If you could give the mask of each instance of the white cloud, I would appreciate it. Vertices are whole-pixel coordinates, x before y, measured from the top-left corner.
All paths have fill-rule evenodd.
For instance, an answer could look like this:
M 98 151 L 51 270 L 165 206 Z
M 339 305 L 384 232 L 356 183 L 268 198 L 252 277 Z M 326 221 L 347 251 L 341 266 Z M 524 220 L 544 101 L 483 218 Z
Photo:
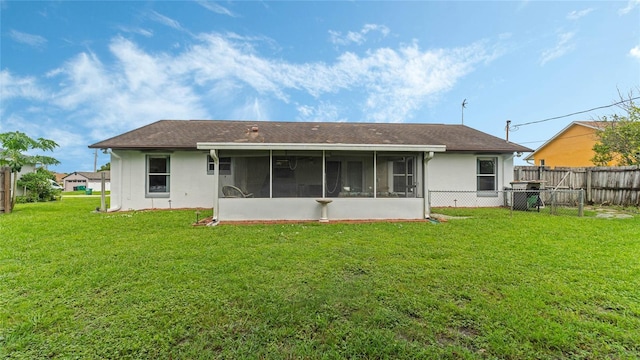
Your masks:
M 35 35 L 22 32 L 15 30 L 10 30 L 9 35 L 14 41 L 31 46 L 36 48 L 40 48 L 46 45 L 47 39 L 39 35 Z
M 208 10 L 218 14 L 225 15 L 232 17 L 237 17 L 237 15 L 228 9 L 214 2 L 211 1 L 201 0 L 196 1 L 202 6 Z
M 640 0 L 629 0 L 626 7 L 619 9 L 618 13 L 622 16 L 623 15 L 625 15 L 629 13 L 634 9 L 639 6 L 640 6 Z
M 127 33 L 131 33 L 141 35 L 149 38 L 153 36 L 153 31 L 147 29 L 135 27 L 122 26 L 118 26 L 117 29 L 123 32 Z
M 166 26 L 173 28 L 177 30 L 183 30 L 183 29 L 179 22 L 159 13 L 155 11 L 151 11 L 148 16 L 149 18 L 150 19 Z
M 476 67 L 499 56 L 485 41 L 458 48 L 423 50 L 416 42 L 393 48 L 380 48 L 361 53 L 345 52 L 330 62 L 315 62 L 297 63 L 265 56 L 258 51 L 257 43 L 270 45 L 268 39 L 242 37 L 235 34 L 213 34 L 198 35 L 192 45 L 179 48 L 179 52 L 155 53 L 144 50 L 133 41 L 120 37 L 113 38 L 109 46 L 111 57 L 100 58 L 95 53 L 83 52 L 45 74 L 50 89 L 42 88 L 35 78 L 16 78 L 7 71 L 1 73 L 3 98 L 34 98 L 43 106 L 38 116 L 54 118 L 69 127 L 82 127 L 84 144 L 97 141 L 160 119 L 192 119 L 225 118 L 269 120 L 274 104 L 285 104 L 297 112 L 297 120 L 314 121 L 357 121 L 400 122 L 410 120 L 417 111 L 451 89 Z M 349 106 L 340 105 L 343 98 L 349 98 Z M 24 111 L 10 115 L 28 117 Z
M 640 45 L 639 45 L 637 46 L 636 46 L 630 50 L 629 55 L 630 55 L 635 58 L 639 60 L 640 60 Z
M 383 25 L 371 24 L 365 24 L 361 30 L 356 32 L 350 31 L 343 35 L 340 31 L 329 30 L 330 40 L 333 44 L 345 46 L 353 43 L 359 45 L 365 42 L 367 34 L 373 31 L 379 32 L 385 38 L 390 32 L 389 28 Z
M 197 84 L 204 87 L 216 86 L 222 82 L 249 88 L 264 96 L 272 96 L 288 104 L 293 93 L 305 93 L 314 97 L 318 101 L 324 101 L 324 96 L 330 96 L 345 91 L 364 97 L 360 103 L 362 113 L 357 120 L 386 121 L 404 121 L 411 117 L 414 111 L 423 106 L 426 99 L 451 89 L 460 78 L 472 71 L 477 64 L 490 61 L 498 55 L 488 52 L 483 42 L 463 48 L 422 51 L 416 43 L 402 46 L 398 49 L 382 48 L 370 51 L 361 56 L 348 52 L 341 55 L 332 64 L 322 63 L 310 63 L 296 64 L 262 57 L 246 42 L 232 40 L 219 34 L 208 34 L 200 37 L 204 42 L 196 45 L 176 59 L 175 64 L 182 76 L 192 77 Z M 301 116 L 309 115 L 308 108 L 298 107 Z M 334 118 L 343 118 L 339 114 Z
M 559 58 L 563 56 L 574 49 L 575 46 L 571 42 L 575 35 L 575 32 L 566 32 L 558 35 L 556 46 L 552 48 L 544 51 L 541 56 L 541 65 L 545 65 L 549 61 Z
M 593 11 L 595 9 L 591 8 L 587 8 L 579 11 L 575 11 L 575 10 L 571 12 L 567 15 L 567 19 L 572 20 L 577 20 L 587 15 Z
M 271 120 L 267 107 L 266 101 L 262 100 L 258 98 L 249 98 L 240 106 L 235 108 L 231 113 L 230 118 L 236 120 L 249 120 L 266 121 Z
M 301 121 L 312 122 L 345 122 L 346 120 L 340 117 L 340 111 L 337 105 L 321 101 L 316 106 L 308 105 L 298 105 L 296 108 L 298 115 L 297 120 Z
M 46 94 L 43 90 L 41 86 L 34 77 L 17 77 L 13 75 L 7 70 L 0 70 L 0 94 L 2 94 L 2 104 L 13 98 L 19 98 L 40 100 L 45 98 Z
M 106 135 L 143 125 L 152 120 L 174 118 L 178 119 L 193 118 L 207 118 L 206 113 L 199 104 L 200 98 L 195 95 L 191 87 L 182 83 L 183 79 L 173 76 L 171 65 L 172 59 L 165 55 L 150 55 L 137 48 L 133 42 L 120 38 L 115 38 L 110 45 L 110 50 L 117 60 L 112 66 L 103 65 L 95 54 L 82 53 L 55 71 L 51 72 L 52 76 L 61 78 L 60 90 L 53 95 L 54 102 L 60 109 L 69 112 L 71 120 L 82 122 L 92 127 L 91 139 L 102 139 Z

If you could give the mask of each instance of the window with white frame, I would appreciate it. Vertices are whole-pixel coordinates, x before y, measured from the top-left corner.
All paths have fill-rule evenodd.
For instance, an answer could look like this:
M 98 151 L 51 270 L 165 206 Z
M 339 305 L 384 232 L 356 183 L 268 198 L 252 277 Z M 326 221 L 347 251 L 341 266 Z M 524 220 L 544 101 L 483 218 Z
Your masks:
M 484 192 L 481 194 L 487 196 L 490 195 L 498 195 L 494 192 L 497 190 L 497 158 L 493 157 L 482 157 L 477 159 L 477 192 Z
M 166 155 L 147 155 L 146 160 L 146 167 L 147 177 L 146 187 L 148 197 L 168 197 L 170 193 L 170 156 Z
M 220 175 L 231 175 L 231 157 L 220 157 L 219 160 Z M 209 155 L 207 155 L 207 175 L 211 175 L 215 174 L 215 164 L 212 157 Z

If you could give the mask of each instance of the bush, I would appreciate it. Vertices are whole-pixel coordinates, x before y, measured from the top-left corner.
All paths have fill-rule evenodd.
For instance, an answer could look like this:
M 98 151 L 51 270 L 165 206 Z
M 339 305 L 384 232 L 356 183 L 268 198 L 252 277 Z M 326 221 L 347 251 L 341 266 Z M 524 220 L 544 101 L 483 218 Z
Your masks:
M 24 174 L 18 181 L 18 186 L 23 187 L 27 189 L 27 193 L 25 196 L 25 202 L 34 202 L 55 200 L 60 194 L 60 190 L 53 189 L 49 181 L 55 179 L 55 176 L 49 171 L 43 168 L 38 168 L 36 172 Z M 17 198 L 15 202 L 18 202 Z

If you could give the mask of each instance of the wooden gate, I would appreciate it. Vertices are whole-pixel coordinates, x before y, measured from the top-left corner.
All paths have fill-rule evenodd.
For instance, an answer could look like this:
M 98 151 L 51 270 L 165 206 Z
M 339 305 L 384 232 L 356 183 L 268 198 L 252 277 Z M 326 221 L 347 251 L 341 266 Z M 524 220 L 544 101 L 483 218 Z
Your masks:
M 9 167 L 0 168 L 0 213 L 11 213 L 11 173 Z

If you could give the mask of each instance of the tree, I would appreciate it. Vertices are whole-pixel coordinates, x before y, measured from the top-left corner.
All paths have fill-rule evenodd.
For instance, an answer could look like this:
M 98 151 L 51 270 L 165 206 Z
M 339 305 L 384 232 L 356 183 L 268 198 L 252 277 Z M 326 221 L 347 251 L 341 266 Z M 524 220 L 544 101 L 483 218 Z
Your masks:
M 593 148 L 595 155 L 591 160 L 595 165 L 606 166 L 614 160 L 619 166 L 640 165 L 640 108 L 631 99 L 626 104 L 622 106 L 627 112 L 626 116 L 614 115 L 610 119 L 605 116 L 599 120 L 607 123 L 602 129 L 596 132 L 597 142 Z
M 105 171 L 110 171 L 110 162 L 107 162 L 107 163 L 101 166 L 98 170 L 98 172 Z
M 0 166 L 9 166 L 13 175 L 12 194 L 12 198 L 11 207 L 14 207 L 16 199 L 17 177 L 23 166 L 31 164 L 56 165 L 60 163 L 58 160 L 52 157 L 40 155 L 27 155 L 26 152 L 33 150 L 53 151 L 58 145 L 55 141 L 42 138 L 34 139 L 19 131 L 12 132 L 0 133 Z
M 55 180 L 55 174 L 41 167 L 34 172 L 26 173 L 18 180 L 17 185 L 26 188 L 29 192 L 26 197 L 27 202 L 47 201 L 55 199 L 55 196 L 60 195 L 60 190 L 54 189 L 51 184 L 50 180 Z

